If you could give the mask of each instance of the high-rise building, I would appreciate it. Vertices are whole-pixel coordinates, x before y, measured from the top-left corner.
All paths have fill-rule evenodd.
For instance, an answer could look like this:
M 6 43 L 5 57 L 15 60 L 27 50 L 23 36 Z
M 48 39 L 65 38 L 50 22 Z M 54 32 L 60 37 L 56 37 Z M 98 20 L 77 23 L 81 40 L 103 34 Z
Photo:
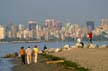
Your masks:
M 17 36 L 17 27 L 13 25 L 11 27 L 11 38 L 16 38 Z
M 62 26 L 62 22 L 59 20 L 55 20 L 55 23 L 54 21 L 55 26 L 54 26 L 57 30 L 61 30 Z
M 5 37 L 5 28 L 4 27 L 0 25 L 0 39 L 4 39 Z
M 29 31 L 30 30 L 26 29 L 24 31 L 24 37 L 23 35 L 24 39 L 29 39 Z
M 43 35 L 45 40 L 48 41 L 49 37 L 48 39 L 49 35 L 48 28 L 43 28 Z
M 29 20 L 31 21 L 27 22 L 29 23 L 29 30 L 32 30 L 36 28 L 36 21 Z
M 55 24 L 54 23 L 54 19 L 46 19 L 45 22 L 45 26 L 46 26 L 50 29 L 54 28 Z
M 24 29 L 24 25 L 20 24 L 19 23 L 18 28 L 19 31 L 23 31 Z
M 94 21 L 87 21 L 86 25 L 87 24 L 88 31 L 93 31 L 95 28 Z
M 74 33 L 78 32 L 79 28 L 79 25 L 78 24 L 74 24 L 73 27 Z
M 29 23 L 29 38 L 35 38 L 36 32 L 36 21 L 29 20 L 31 21 L 27 22 Z
M 25 30 L 24 25 L 20 24 L 18 25 L 17 38 L 21 39 L 24 38 L 24 28 Z
M 108 31 L 107 19 L 102 19 L 101 26 L 102 24 L 103 31 Z

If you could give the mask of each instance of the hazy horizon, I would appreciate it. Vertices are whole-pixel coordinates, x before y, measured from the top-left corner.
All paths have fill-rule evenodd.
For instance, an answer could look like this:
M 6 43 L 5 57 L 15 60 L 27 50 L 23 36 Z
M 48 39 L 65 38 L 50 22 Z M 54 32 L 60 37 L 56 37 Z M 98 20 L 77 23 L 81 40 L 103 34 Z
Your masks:
M 43 23 L 46 18 L 50 18 L 59 19 L 64 22 L 68 20 L 66 19 L 70 20 L 71 23 L 85 24 L 86 22 L 86 21 L 90 20 L 94 21 L 96 25 L 100 25 L 101 23 L 101 19 L 103 18 L 107 18 L 108 20 L 108 7 L 107 9 L 108 5 L 108 0 L 0 0 L 0 24 L 6 25 L 11 21 L 16 24 L 27 24 L 28 20 L 32 19 L 36 21 L 40 24 Z

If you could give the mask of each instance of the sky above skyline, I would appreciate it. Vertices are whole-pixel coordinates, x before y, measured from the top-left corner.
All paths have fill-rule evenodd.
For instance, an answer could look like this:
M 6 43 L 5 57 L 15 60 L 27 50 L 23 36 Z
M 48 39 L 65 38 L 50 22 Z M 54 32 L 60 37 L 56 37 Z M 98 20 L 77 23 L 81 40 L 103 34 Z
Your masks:
M 101 19 L 103 18 L 107 18 L 108 20 L 108 0 L 0 0 L 0 24 L 5 24 L 5 25 L 11 21 L 16 24 L 23 23 L 23 24 L 27 24 L 28 20 L 32 19 L 38 22 L 39 23 L 45 22 L 43 21 L 47 18 L 61 19 L 59 20 L 63 21 L 67 21 L 67 19 L 70 20 L 71 23 L 86 24 L 87 19 L 88 20 L 91 20 L 95 22 L 98 25 L 102 24 L 101 23 Z

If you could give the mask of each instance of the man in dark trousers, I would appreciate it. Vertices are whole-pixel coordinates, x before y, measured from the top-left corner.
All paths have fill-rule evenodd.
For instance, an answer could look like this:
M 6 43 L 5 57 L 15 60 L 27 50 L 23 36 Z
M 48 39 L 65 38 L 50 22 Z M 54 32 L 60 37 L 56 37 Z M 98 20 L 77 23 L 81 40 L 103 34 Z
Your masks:
M 24 47 L 21 47 L 20 51 L 19 51 L 21 58 L 22 63 L 25 64 L 25 52 Z
M 88 36 L 90 43 L 92 43 L 92 39 L 93 35 L 91 31 L 90 33 L 89 31 Z

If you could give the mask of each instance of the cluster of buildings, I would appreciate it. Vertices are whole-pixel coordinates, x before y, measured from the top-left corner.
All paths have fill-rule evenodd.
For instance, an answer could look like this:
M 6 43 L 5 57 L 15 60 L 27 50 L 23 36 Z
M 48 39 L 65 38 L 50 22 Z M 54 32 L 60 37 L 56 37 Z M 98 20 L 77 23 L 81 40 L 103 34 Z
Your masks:
M 96 26 L 95 28 L 95 22 L 93 21 L 87 21 L 85 26 L 81 26 L 78 24 L 72 24 L 72 23 L 68 21 L 64 26 L 62 22 L 63 21 L 52 19 L 46 19 L 43 26 L 41 23 L 41 25 L 37 23 L 38 22 L 32 20 L 28 21 L 28 25 L 27 29 L 23 24 L 16 25 L 18 26 L 14 25 L 9 25 L 4 27 L 3 25 L 0 25 L 0 39 L 8 39 L 6 38 L 15 39 L 25 39 L 29 40 L 32 39 L 41 40 L 45 40 L 47 41 L 51 39 L 56 39 L 65 40 L 67 38 L 75 38 L 79 37 L 82 38 L 87 35 L 88 32 L 92 31 L 93 33 L 93 35 L 97 35 L 97 36 L 102 34 L 104 32 L 107 38 L 108 36 L 108 28 L 107 19 L 102 19 L 101 24 L 100 26 Z

